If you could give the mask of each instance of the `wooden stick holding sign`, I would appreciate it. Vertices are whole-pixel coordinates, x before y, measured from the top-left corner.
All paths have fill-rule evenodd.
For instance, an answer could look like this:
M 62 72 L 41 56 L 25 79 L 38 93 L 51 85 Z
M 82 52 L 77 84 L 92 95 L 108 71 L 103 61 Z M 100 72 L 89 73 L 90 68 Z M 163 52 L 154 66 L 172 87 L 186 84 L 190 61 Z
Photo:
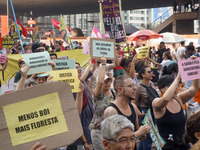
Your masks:
M 99 60 L 97 59 L 100 59 L 103 54 L 106 59 L 107 57 L 107 60 L 114 60 L 115 58 L 115 52 L 116 54 L 115 45 L 115 40 L 113 39 L 106 39 L 94 38 L 90 38 L 90 52 L 91 58 Z
M 80 122 L 79 116 L 69 84 L 61 82 L 51 82 L 43 84 L 37 85 L 32 87 L 17 91 L 0 96 L 1 101 L 0 102 L 0 150 L 29 150 L 35 143 L 39 141 L 43 144 L 47 146 L 48 149 L 54 149 L 58 148 L 62 146 L 66 146 L 72 143 L 78 139 L 82 134 L 82 126 Z

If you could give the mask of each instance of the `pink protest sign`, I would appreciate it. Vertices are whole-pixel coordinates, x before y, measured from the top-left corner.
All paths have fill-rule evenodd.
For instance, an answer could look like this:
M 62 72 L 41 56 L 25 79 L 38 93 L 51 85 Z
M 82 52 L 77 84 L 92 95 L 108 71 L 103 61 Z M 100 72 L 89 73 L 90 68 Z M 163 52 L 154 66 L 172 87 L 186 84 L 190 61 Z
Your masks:
M 4 64 L 6 61 L 8 56 L 6 55 L 0 54 L 0 64 Z
M 195 60 L 189 59 L 182 60 L 178 61 L 178 65 L 180 73 L 181 73 L 181 77 L 183 82 L 186 81 L 190 80 L 199 79 L 200 77 L 200 57 L 196 58 Z

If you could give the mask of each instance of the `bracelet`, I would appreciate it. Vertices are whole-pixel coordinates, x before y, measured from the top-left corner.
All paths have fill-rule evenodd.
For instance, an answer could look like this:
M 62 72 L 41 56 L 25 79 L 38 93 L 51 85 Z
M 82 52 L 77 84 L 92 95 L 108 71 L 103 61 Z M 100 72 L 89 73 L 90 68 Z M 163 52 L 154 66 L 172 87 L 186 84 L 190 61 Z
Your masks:
M 105 65 L 107 64 L 103 64 L 101 65 Z

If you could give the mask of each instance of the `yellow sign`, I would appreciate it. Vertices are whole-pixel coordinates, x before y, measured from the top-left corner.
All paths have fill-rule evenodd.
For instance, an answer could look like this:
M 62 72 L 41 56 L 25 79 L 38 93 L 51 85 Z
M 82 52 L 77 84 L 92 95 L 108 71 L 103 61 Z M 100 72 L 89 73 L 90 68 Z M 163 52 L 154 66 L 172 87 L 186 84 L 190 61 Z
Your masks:
M 82 90 L 79 88 L 80 80 L 78 78 L 78 73 L 76 69 L 68 69 L 64 70 L 60 70 L 54 71 L 50 71 L 50 76 L 53 76 L 53 79 L 51 80 L 55 81 L 59 81 L 69 83 L 72 91 L 72 93 L 80 92 Z
M 149 57 L 149 52 L 150 46 L 146 46 L 144 47 L 140 47 L 136 49 L 137 54 L 137 58 L 140 59 Z
M 3 109 L 5 116 L 6 120 L 12 143 L 13 146 L 33 141 L 39 139 L 54 135 L 68 131 L 68 130 L 63 112 L 58 94 L 59 93 L 55 92 L 53 93 L 38 97 L 15 103 L 4 106 L 3 105 Z
M 4 36 L 2 46 L 3 44 L 3 47 L 7 48 L 11 48 L 14 44 L 14 40 L 8 35 L 6 36 Z

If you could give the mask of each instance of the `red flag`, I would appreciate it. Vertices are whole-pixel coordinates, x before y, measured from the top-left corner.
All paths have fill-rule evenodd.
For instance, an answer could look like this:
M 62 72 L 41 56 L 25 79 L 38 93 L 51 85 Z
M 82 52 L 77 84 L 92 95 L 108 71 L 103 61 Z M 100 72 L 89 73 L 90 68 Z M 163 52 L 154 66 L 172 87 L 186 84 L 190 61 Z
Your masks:
M 60 26 L 60 22 L 56 21 L 57 20 L 52 19 L 52 22 L 55 27 L 59 30 Z M 70 28 L 67 26 L 66 26 L 69 32 L 70 32 Z
M 26 37 L 27 37 L 27 33 L 28 35 L 26 28 L 22 25 L 20 21 L 16 19 L 17 20 L 17 24 L 21 25 L 22 29 L 22 34 Z

